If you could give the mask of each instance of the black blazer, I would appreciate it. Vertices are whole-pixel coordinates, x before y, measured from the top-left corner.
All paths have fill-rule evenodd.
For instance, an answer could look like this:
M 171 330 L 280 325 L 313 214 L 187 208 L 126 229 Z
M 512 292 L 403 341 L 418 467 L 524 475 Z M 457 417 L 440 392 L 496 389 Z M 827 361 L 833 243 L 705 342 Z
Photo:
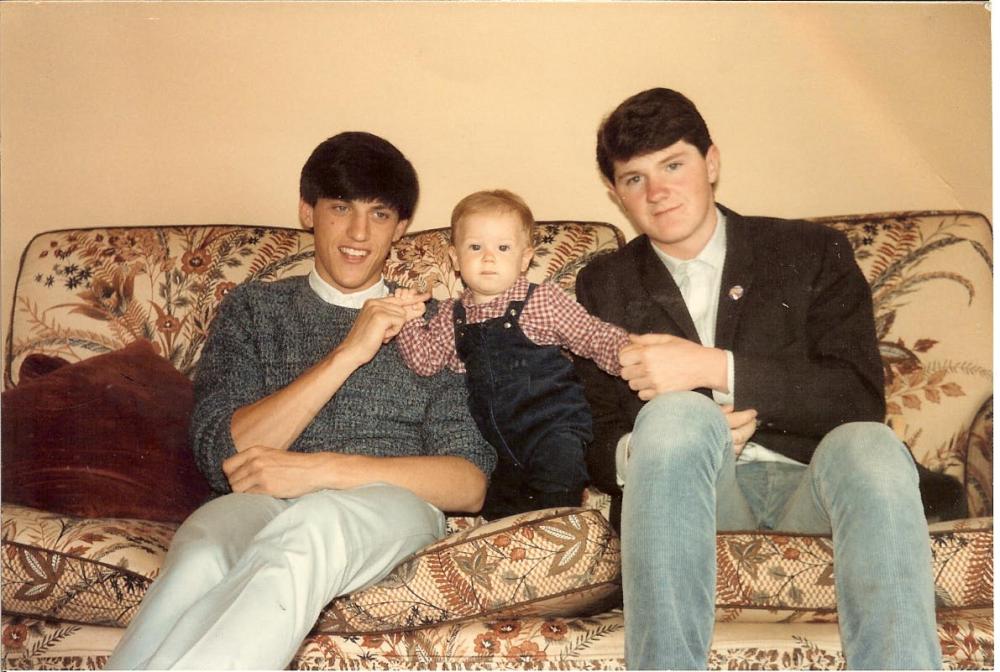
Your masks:
M 736 409 L 756 408 L 759 426 L 752 440 L 800 462 L 808 463 L 820 439 L 835 427 L 851 421 L 884 421 L 885 412 L 883 367 L 877 344 L 870 287 L 857 265 L 847 237 L 828 226 L 804 221 L 742 216 L 719 205 L 726 217 L 727 248 L 720 291 L 715 347 L 733 351 Z M 668 333 L 700 342 L 676 283 L 643 234 L 617 252 L 597 257 L 578 273 L 576 298 L 592 313 L 633 333 Z M 643 403 L 622 379 L 609 376 L 590 361 L 577 358 L 577 368 L 593 412 L 595 438 L 588 451 L 588 467 L 594 483 L 605 492 L 621 494 L 616 482 L 615 451 L 619 438 L 630 430 Z

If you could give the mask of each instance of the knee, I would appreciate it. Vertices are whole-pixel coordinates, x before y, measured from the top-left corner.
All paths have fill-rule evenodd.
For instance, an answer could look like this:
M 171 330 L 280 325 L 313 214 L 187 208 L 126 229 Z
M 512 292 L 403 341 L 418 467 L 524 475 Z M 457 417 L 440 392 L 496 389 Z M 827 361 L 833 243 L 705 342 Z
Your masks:
M 724 416 L 716 403 L 704 395 L 694 392 L 679 392 L 660 395 L 649 401 L 641 410 L 637 416 L 630 441 L 630 454 L 629 463 L 651 460 L 667 460 L 675 464 L 687 464 L 701 457 L 720 455 L 730 444 L 730 433 Z
M 190 524 L 186 522 L 178 530 L 173 539 L 167 556 L 164 562 L 164 574 L 168 570 L 173 575 L 183 575 L 189 579 L 212 582 L 217 581 L 226 574 L 235 560 L 227 551 L 223 544 L 203 526 Z
M 354 538 L 377 537 L 389 528 L 403 530 L 408 534 L 433 533 L 443 532 L 443 515 L 425 501 L 406 489 L 381 483 L 377 483 L 344 491 L 322 490 L 300 498 L 288 509 L 280 527 L 285 538 L 281 544 L 308 547 L 312 553 L 322 553 L 324 549 L 335 552 Z
M 813 457 L 814 469 L 828 479 L 838 478 L 868 492 L 891 491 L 897 488 L 916 487 L 917 477 L 915 465 L 910 452 L 887 425 L 871 422 L 857 422 L 842 425 L 828 433 L 820 443 Z

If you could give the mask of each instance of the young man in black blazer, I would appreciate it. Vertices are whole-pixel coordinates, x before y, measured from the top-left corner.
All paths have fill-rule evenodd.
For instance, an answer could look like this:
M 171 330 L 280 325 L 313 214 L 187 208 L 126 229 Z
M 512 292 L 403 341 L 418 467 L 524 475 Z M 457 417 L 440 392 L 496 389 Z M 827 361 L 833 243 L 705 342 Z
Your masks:
M 915 464 L 907 449 L 884 423 L 883 373 L 875 335 L 871 293 L 845 236 L 829 228 L 805 222 L 742 216 L 714 202 L 714 186 L 720 173 L 720 154 L 694 104 L 676 91 L 654 88 L 627 99 L 600 125 L 596 156 L 609 187 L 640 235 L 619 252 L 597 258 L 578 274 L 577 299 L 594 314 L 639 335 L 621 352 L 622 379 L 614 379 L 583 360 L 578 367 L 593 411 L 595 438 L 588 460 L 595 483 L 613 492 L 622 489 L 621 520 L 627 665 L 637 670 L 706 668 L 714 620 L 715 530 L 768 529 L 833 535 L 840 626 L 849 668 L 935 669 L 942 665 L 935 621 L 930 549 Z

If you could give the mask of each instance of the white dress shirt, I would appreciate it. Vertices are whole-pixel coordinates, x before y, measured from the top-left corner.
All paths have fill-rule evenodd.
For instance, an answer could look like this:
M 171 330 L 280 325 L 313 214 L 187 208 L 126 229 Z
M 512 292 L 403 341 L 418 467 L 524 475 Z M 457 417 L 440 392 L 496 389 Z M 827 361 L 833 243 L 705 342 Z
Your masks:
M 670 256 L 652 244 L 653 249 L 662 261 L 680 289 L 702 345 L 714 348 L 718 308 L 726 249 L 726 219 L 724 214 L 716 207 L 717 224 L 713 235 L 703 249 L 692 260 L 683 260 Z M 738 459 L 738 463 L 746 463 L 754 461 L 770 461 L 802 464 L 753 442 L 747 442 Z M 712 390 L 713 399 L 720 405 L 732 405 L 734 401 L 735 379 L 733 352 L 725 350 L 727 357 L 727 379 L 729 392 Z M 624 485 L 624 471 L 628 457 L 628 443 L 632 433 L 627 433 L 619 440 L 616 451 L 616 470 L 619 485 Z

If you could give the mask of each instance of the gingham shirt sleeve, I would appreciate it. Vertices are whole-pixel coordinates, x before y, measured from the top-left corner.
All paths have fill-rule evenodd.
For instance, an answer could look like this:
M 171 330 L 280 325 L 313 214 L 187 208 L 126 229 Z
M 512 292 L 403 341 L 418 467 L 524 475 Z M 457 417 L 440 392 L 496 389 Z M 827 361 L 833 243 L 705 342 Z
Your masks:
M 454 301 L 450 299 L 440 303 L 437 312 L 429 321 L 419 318 L 408 321 L 397 336 L 397 343 L 406 366 L 419 375 L 426 376 L 434 375 L 446 367 L 457 373 L 465 373 L 465 367 L 457 355 L 452 318 Z
M 537 288 L 525 308 L 520 322 L 525 335 L 539 345 L 561 345 L 577 355 L 591 360 L 603 370 L 614 376 L 620 375 L 619 351 L 629 342 L 627 331 L 589 314 L 586 310 L 555 283 L 543 283 Z

